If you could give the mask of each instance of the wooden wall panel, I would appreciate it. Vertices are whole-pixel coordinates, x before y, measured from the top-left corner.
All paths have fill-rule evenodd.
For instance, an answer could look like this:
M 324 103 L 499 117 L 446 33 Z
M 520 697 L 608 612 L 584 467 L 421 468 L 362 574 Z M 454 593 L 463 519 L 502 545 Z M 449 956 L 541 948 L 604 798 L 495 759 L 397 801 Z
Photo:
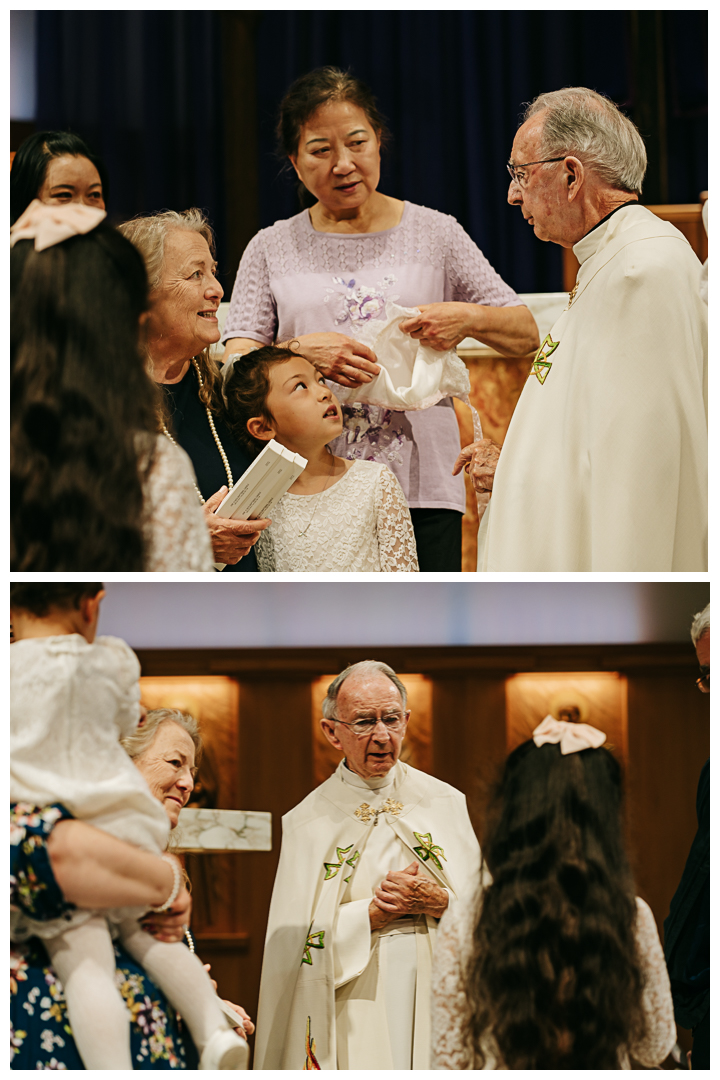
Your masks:
M 709 697 L 698 692 L 693 680 L 694 672 L 686 679 L 659 672 L 639 674 L 630 679 L 628 697 L 628 729 L 629 761 L 627 775 L 629 833 L 638 888 L 653 910 L 662 938 L 662 923 L 668 912 L 670 901 L 680 879 L 696 829 L 695 796 L 700 772 L 709 755 Z
M 470 817 L 477 832 L 481 836 L 488 789 L 498 776 L 505 754 L 504 718 L 505 714 L 504 678 L 488 676 L 480 673 L 449 677 L 436 676 L 434 693 L 435 775 L 451 784 L 466 795 Z

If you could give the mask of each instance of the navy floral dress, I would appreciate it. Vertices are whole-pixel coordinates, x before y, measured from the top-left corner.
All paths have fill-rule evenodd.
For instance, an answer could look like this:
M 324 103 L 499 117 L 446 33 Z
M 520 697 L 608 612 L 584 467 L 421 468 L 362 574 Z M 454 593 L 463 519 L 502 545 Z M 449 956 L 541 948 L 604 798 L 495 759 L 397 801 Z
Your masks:
M 33 938 L 22 944 L 12 944 L 11 952 L 11 1068 L 33 1070 L 84 1070 L 72 1035 L 62 986 L 51 968 L 47 954 L 40 940 Z M 116 983 L 131 1016 L 130 1037 L 135 1069 L 198 1069 L 197 1055 L 189 1034 L 161 992 L 140 967 L 120 946 L 116 945 Z M 64 899 L 53 876 L 45 841 L 56 822 L 72 816 L 62 806 L 36 807 L 18 803 L 11 808 L 11 902 L 36 920 L 59 918 L 72 908 Z

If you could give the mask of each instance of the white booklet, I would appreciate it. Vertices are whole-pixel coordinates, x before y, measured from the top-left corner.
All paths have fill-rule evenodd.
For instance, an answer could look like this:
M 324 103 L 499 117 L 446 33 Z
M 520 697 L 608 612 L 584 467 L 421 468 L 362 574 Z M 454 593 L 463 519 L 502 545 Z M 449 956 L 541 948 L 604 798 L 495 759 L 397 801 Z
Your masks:
M 234 485 L 215 512 L 221 517 L 249 520 L 267 517 L 276 504 L 292 485 L 307 465 L 307 460 L 271 439 L 255 460 Z M 217 571 L 223 570 L 226 564 L 217 561 L 214 565 Z

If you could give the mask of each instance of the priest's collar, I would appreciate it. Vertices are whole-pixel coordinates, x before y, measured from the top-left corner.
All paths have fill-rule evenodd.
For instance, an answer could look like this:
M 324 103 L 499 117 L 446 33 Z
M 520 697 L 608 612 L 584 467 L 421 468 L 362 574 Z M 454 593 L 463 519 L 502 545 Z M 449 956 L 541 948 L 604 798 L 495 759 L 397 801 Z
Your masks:
M 629 205 L 640 205 L 637 199 L 632 199 L 618 205 L 595 224 L 585 235 L 582 239 L 583 239 L 608 220 L 612 216 L 620 210 Z
M 393 784 L 395 778 L 396 768 L 394 764 L 385 776 L 366 779 L 361 777 L 348 768 L 345 758 L 342 763 L 341 775 L 342 781 L 352 787 L 365 790 L 380 790 Z
M 640 207 L 640 203 L 634 200 L 619 205 L 608 214 L 591 229 L 573 246 L 572 250 L 581 265 L 591 257 L 622 228 L 625 218 L 634 216 L 628 214 L 615 217 L 621 211 L 627 211 L 628 207 Z

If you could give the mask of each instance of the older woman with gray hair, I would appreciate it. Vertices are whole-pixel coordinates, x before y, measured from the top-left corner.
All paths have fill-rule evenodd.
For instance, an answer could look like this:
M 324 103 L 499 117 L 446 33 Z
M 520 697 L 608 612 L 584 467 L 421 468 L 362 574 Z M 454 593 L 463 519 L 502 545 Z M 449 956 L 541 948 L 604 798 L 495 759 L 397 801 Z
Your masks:
M 219 367 L 210 357 L 209 350 L 220 338 L 217 311 L 224 292 L 216 277 L 215 247 L 212 227 L 199 209 L 191 209 L 183 212 L 167 211 L 134 219 L 120 226 L 120 231 L 141 251 L 147 267 L 152 305 L 147 325 L 146 346 L 151 373 L 164 392 L 165 415 L 161 419 L 164 435 L 187 451 L 195 470 L 197 495 L 204 509 L 216 560 L 226 564 L 225 571 L 256 572 L 257 566 L 253 545 L 270 522 L 267 518 L 251 522 L 220 517 L 215 512 L 225 495 L 251 463 L 250 457 L 235 441 L 221 416 L 219 389 Z
M 639 572 L 706 571 L 707 562 L 707 311 L 697 291 L 700 263 L 683 234 L 638 202 L 646 165 L 645 149 L 635 125 L 607 98 L 582 86 L 542 94 L 529 105 L 511 148 L 508 202 L 519 208 L 539 239 L 572 249 L 581 267 L 567 305 L 540 347 L 510 423 L 493 480 L 477 477 L 493 493 L 479 533 L 479 571 Z M 467 447 L 457 463 L 474 467 L 477 447 Z

